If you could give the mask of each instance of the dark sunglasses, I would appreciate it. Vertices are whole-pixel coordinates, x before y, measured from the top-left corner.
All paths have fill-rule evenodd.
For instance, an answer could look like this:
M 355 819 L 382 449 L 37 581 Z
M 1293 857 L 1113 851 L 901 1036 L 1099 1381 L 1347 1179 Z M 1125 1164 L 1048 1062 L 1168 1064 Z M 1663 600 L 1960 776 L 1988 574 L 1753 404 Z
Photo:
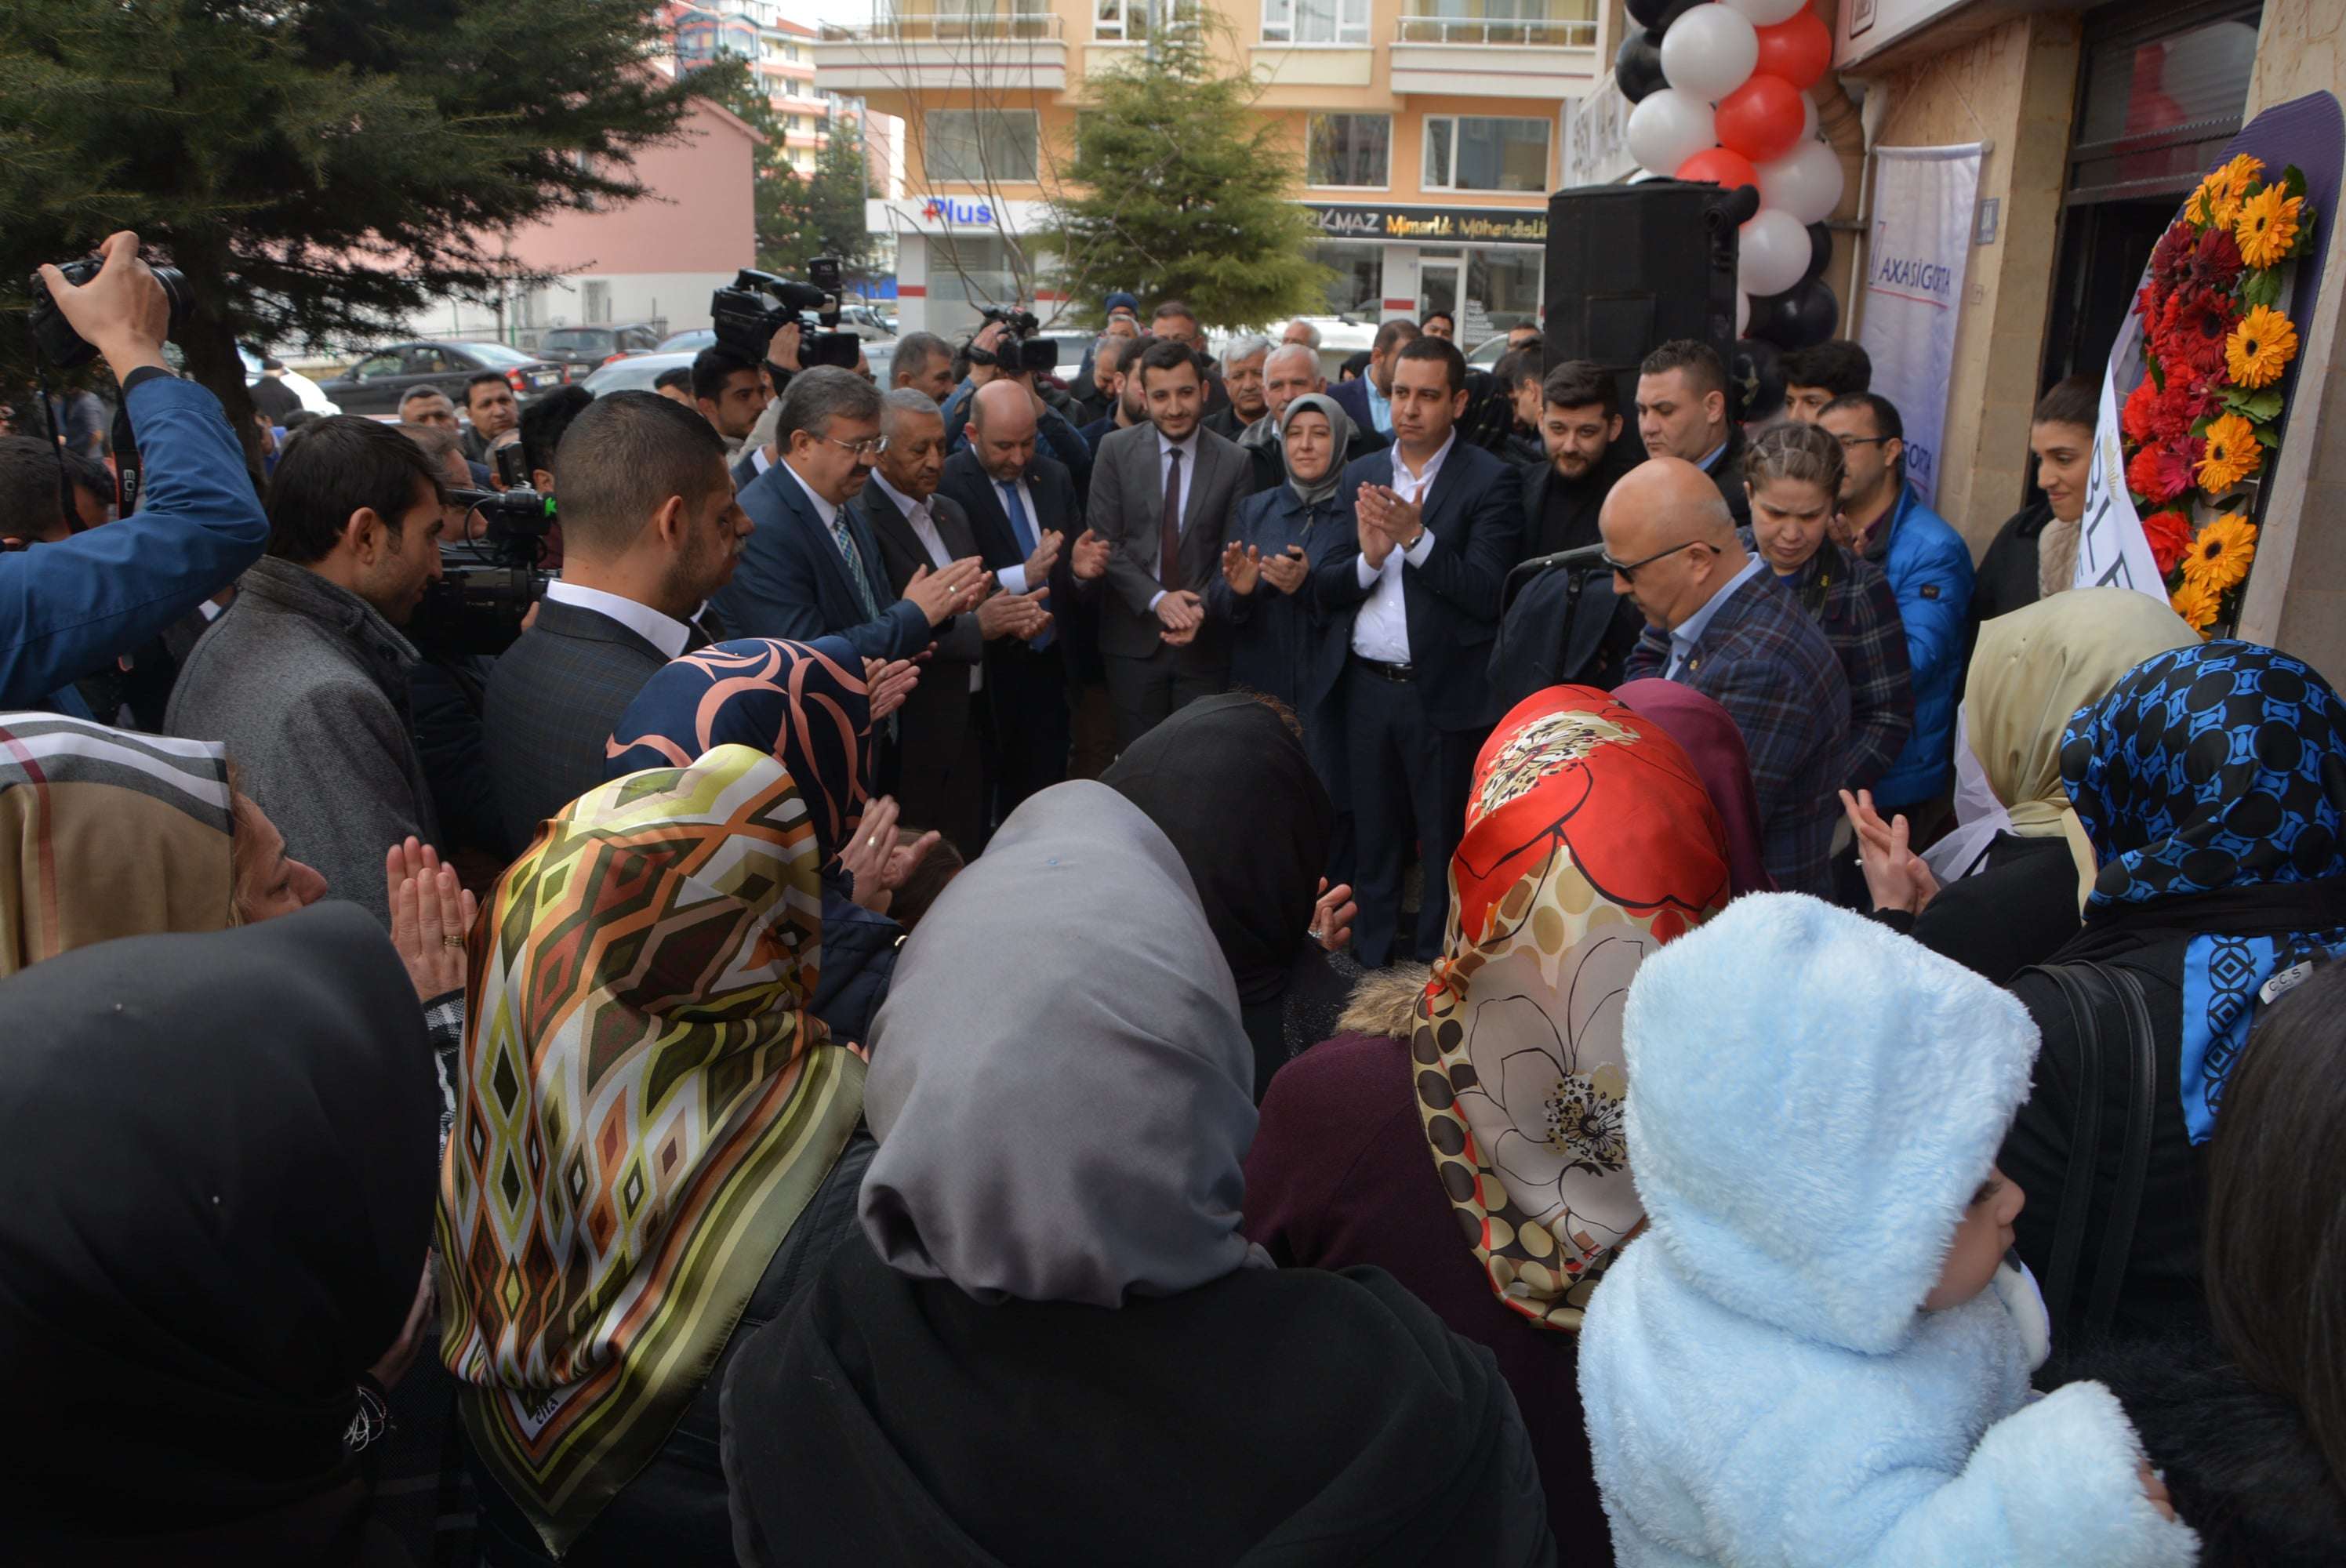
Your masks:
M 1688 541 L 1634 562 L 1623 563 L 1606 554 L 1600 562 L 1607 570 L 1633 583 L 1636 572 L 1666 557 L 1691 548 L 1706 548 L 1718 555 L 1721 547 L 1706 541 Z

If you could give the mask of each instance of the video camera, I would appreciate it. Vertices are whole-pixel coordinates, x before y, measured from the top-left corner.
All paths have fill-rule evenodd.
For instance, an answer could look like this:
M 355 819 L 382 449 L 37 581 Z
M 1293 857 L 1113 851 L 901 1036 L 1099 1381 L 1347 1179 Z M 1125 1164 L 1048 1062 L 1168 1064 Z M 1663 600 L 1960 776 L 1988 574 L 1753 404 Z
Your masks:
M 1005 330 L 993 349 L 978 347 L 974 338 L 966 351 L 971 363 L 999 369 L 1007 374 L 1053 372 L 1057 366 L 1058 348 L 1056 341 L 1039 337 L 1039 321 L 1031 311 L 991 306 L 981 312 L 984 322 L 1001 322 Z
M 802 367 L 831 366 L 852 371 L 862 350 L 856 334 L 836 331 L 840 318 L 842 270 L 838 257 L 816 257 L 807 262 L 808 281 L 799 282 L 753 269 L 740 269 L 731 287 L 715 290 L 709 306 L 717 343 L 757 363 L 765 361 L 774 332 L 794 322 L 802 327 L 799 358 Z
M 525 486 L 498 491 L 450 489 L 449 499 L 482 514 L 487 525 L 484 538 L 451 545 L 448 552 L 470 551 L 473 561 L 444 566 L 441 578 L 430 584 L 408 627 L 409 637 L 428 657 L 501 653 L 517 638 L 530 606 L 542 596 L 550 575 L 541 568 L 556 513 L 553 499 Z

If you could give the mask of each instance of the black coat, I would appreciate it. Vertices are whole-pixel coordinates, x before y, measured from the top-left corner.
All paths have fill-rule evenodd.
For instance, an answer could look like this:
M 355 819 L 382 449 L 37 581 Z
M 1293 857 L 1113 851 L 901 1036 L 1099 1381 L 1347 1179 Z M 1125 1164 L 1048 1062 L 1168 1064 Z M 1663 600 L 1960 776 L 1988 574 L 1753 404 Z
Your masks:
M 964 612 L 933 627 L 934 645 L 916 685 L 899 713 L 893 789 L 907 825 L 941 829 L 960 846 L 974 849 L 984 829 L 984 780 L 966 774 L 974 751 L 967 742 L 978 718 L 968 676 L 984 658 L 985 646 L 975 612 Z M 935 567 L 927 549 L 893 502 L 876 483 L 868 484 L 857 504 L 881 551 L 892 593 L 901 597 L 917 570 Z M 930 498 L 930 513 L 941 542 L 954 560 L 981 554 L 967 515 L 958 503 L 940 494 Z
M 2076 865 L 2065 840 L 1999 834 L 1988 847 L 1983 870 L 1945 884 L 1919 917 L 1898 911 L 1877 911 L 1877 919 L 1999 985 L 2007 985 L 2023 968 L 2045 962 L 2079 934 Z
M 1727 504 L 1739 528 L 1750 526 L 1749 508 L 1742 460 L 1748 445 L 1741 425 L 1730 421 L 1727 446 L 1719 459 L 1707 472 Z
M 1974 626 L 2035 603 L 2040 597 L 2038 543 L 2043 531 L 2053 516 L 2049 504 L 2039 501 L 2014 514 L 1997 533 L 1976 569 L 1970 614 Z
M 1058 655 L 1072 666 L 1076 678 L 1098 678 L 1097 611 L 1095 593 L 1073 575 L 1074 545 L 1086 526 L 1086 515 L 1068 468 L 1038 450 L 1024 474 L 1040 528 L 1063 535 L 1059 556 L 1050 574 L 1047 608 L 1054 615 Z M 958 504 L 968 519 L 985 567 L 994 572 L 1023 564 L 1026 554 L 1018 544 L 997 488 L 971 450 L 964 449 L 947 460 L 937 493 Z M 1025 645 L 1005 636 L 987 645 L 989 667 L 1025 657 Z
M 626 710 L 647 681 L 668 661 L 665 654 L 636 631 L 594 610 L 549 599 L 541 601 L 536 624 L 499 657 L 486 682 L 481 725 L 506 842 L 516 853 L 532 840 L 540 823 L 606 779 L 607 744 Z

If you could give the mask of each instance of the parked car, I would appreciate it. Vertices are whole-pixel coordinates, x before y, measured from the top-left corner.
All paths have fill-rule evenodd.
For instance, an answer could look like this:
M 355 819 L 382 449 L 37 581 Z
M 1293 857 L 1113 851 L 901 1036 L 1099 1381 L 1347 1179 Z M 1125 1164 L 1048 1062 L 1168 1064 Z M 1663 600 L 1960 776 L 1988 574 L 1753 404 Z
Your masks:
M 566 377 L 564 365 L 492 342 L 448 342 L 418 341 L 386 346 L 358 357 L 342 375 L 325 383 L 321 390 L 348 413 L 394 415 L 402 398 L 414 386 L 429 386 L 444 392 L 461 408 L 465 401 L 465 383 L 485 370 L 502 373 L 520 401 L 562 383 Z
M 713 329 L 704 328 L 674 332 L 663 339 L 656 345 L 655 351 L 664 353 L 683 351 L 694 352 L 715 344 L 716 335 Z
M 537 351 L 541 358 L 562 362 L 566 368 L 566 379 L 576 380 L 618 357 L 652 351 L 658 347 L 662 337 L 656 322 L 560 327 L 547 331 L 540 337 Z
M 589 392 L 597 396 L 616 391 L 652 391 L 655 379 L 671 369 L 690 369 L 698 350 L 682 351 L 658 351 L 619 358 L 590 372 L 580 384 Z

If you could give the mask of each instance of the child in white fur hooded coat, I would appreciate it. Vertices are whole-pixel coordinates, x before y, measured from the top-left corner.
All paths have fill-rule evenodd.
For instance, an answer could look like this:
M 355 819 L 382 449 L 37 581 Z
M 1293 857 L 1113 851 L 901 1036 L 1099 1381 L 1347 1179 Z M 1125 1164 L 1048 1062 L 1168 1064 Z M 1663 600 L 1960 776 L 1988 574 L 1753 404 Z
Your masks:
M 2043 1308 L 2026 1274 L 2000 1263 L 2022 1198 L 1993 1165 L 2028 1084 L 2039 1038 L 2022 1004 L 1970 972 L 1878 925 L 1803 895 L 1754 895 L 1647 959 L 1631 987 L 1625 1013 L 1627 1154 L 1650 1227 L 1621 1253 L 1586 1309 L 1578 1367 L 1597 1478 L 1622 1568 L 1687 1568 L 1690 1564 L 2129 1568 L 2193 1563 L 2198 1538 L 2151 1499 L 2133 1427 L 2106 1388 L 2081 1382 L 2034 1400 L 2027 1380 L 2045 1353 Z

